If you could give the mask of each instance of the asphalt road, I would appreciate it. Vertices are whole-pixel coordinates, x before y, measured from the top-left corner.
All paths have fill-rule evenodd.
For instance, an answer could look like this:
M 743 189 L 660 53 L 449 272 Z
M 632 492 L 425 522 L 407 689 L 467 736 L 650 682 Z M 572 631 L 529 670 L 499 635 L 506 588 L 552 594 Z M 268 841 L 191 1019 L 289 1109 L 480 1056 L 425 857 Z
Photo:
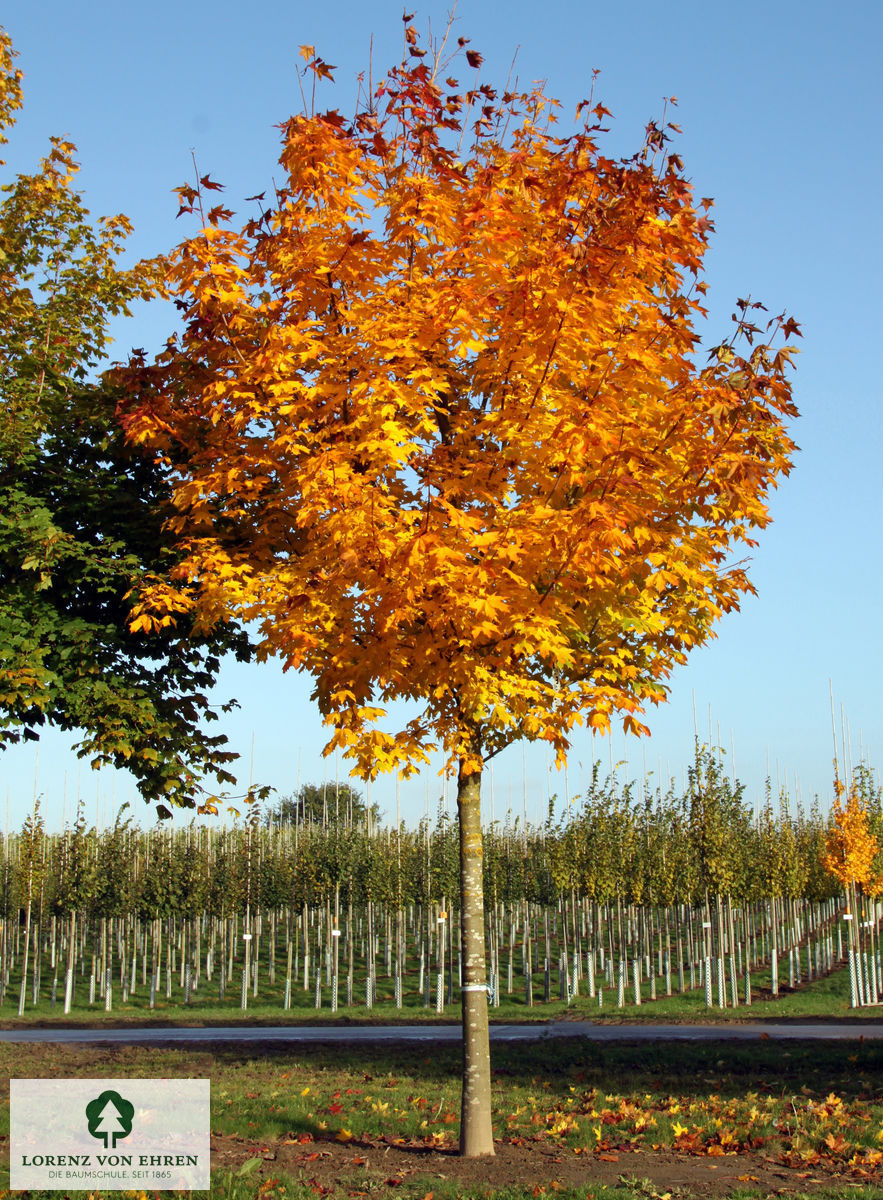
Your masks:
M 105 1029 L 35 1028 L 0 1030 L 0 1041 L 18 1043 L 98 1044 L 239 1043 L 275 1042 L 308 1043 L 459 1042 L 461 1035 L 460 1025 L 339 1026 L 268 1026 L 120 1028 Z M 865 1022 L 849 1024 L 801 1024 L 627 1025 L 610 1025 L 572 1021 L 537 1024 L 491 1025 L 491 1041 L 511 1041 L 574 1037 L 600 1042 L 631 1041 L 717 1041 L 722 1040 L 755 1041 L 765 1037 L 774 1040 L 851 1040 L 883 1038 L 883 1024 Z

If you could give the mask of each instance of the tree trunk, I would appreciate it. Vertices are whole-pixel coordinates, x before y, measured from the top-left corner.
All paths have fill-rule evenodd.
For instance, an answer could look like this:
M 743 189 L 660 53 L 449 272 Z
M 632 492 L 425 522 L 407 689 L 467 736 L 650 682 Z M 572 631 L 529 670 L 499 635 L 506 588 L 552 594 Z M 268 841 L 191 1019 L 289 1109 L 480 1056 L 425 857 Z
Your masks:
M 463 964 L 462 1008 L 463 1058 L 460 1154 L 468 1158 L 494 1155 L 491 1113 L 491 1085 L 484 926 L 482 835 L 480 817 L 480 772 L 465 775 L 461 764 L 458 780 L 458 804 L 460 839 L 461 929 Z

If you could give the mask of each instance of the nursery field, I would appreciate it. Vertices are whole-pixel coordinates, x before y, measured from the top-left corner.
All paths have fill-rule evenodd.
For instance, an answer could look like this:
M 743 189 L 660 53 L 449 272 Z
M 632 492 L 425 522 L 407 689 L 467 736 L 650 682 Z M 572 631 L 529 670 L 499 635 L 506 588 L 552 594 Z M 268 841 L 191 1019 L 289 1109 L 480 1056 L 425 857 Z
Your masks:
M 845 1020 L 859 1024 L 882 1019 L 879 1006 L 851 1007 L 849 969 L 841 964 L 828 975 L 790 987 L 781 983 L 778 995 L 771 995 L 769 968 L 752 972 L 752 1004 L 733 1007 L 707 1006 L 703 987 L 667 996 L 661 991 L 650 1001 L 647 983 L 639 1006 L 629 994 L 621 1007 L 598 1007 L 597 999 L 579 993 L 566 1002 L 554 997 L 548 1004 L 537 1001 L 529 1008 L 522 993 L 502 1000 L 491 1013 L 492 1022 L 543 1023 L 556 1020 L 586 1020 L 609 1024 L 801 1022 L 841 1023 Z M 297 995 L 288 1010 L 281 1009 L 282 989 L 241 1011 L 239 996 L 220 1002 L 214 995 L 185 1004 L 181 999 L 157 1000 L 151 1009 L 146 996 L 130 995 L 125 1004 L 119 1002 L 109 1011 L 102 1005 L 75 1004 L 68 1015 L 46 998 L 19 1017 L 11 1007 L 0 1009 L 0 1030 L 26 1027 L 101 1028 L 172 1025 L 176 1027 L 308 1025 L 387 1025 L 416 1022 L 428 1025 L 459 1022 L 458 1005 L 445 1005 L 441 1015 L 417 993 L 407 994 L 401 1007 L 396 1006 L 394 996 L 381 994 L 373 1008 L 355 1005 L 331 1013 L 327 1007 L 316 1009 L 312 997 Z
M 486 828 L 484 866 L 487 985 L 491 1020 L 539 1022 L 567 1017 L 616 1022 L 855 1022 L 855 1041 L 814 1042 L 594 1043 L 580 1037 L 492 1047 L 494 1159 L 463 1159 L 458 1149 L 461 1055 L 458 1045 L 201 1044 L 199 1050 L 0 1044 L 5 1076 L 203 1077 L 212 1080 L 212 1195 L 225 1200 L 304 1200 L 399 1195 L 411 1200 L 524 1200 L 553 1195 L 569 1200 L 690 1200 L 715 1196 L 883 1200 L 883 1048 L 861 1028 L 878 1015 L 882 976 L 879 935 L 883 910 L 870 874 L 863 889 L 830 869 L 838 822 L 779 803 L 753 814 L 713 757 L 700 755 L 683 795 L 622 791 L 599 781 L 565 819 L 537 827 L 517 821 Z M 345 817 L 338 796 L 323 795 L 320 807 L 248 813 L 231 828 L 136 829 L 122 813 L 110 829 L 87 828 L 81 814 L 63 833 L 47 834 L 37 813 L 1 843 L 0 873 L 0 1026 L 79 1026 L 454 1022 L 459 1015 L 460 981 L 457 830 L 441 811 L 435 824 L 384 827 L 348 795 Z M 879 791 L 860 775 L 865 859 L 881 809 Z
M 594 1044 L 580 1037 L 492 1047 L 494 1159 L 469 1159 L 457 1154 L 462 1056 L 457 1044 L 201 1043 L 199 1049 L 0 1044 L 5 1077 L 200 1077 L 212 1080 L 212 1195 L 225 1200 L 301 1200 L 399 1195 L 410 1200 L 519 1200 L 554 1195 L 570 1200 L 688 1200 L 721 1195 L 746 1200 L 775 1195 L 883 1199 L 883 1047 L 861 1031 L 877 1015 L 883 987 L 876 854 L 882 799 L 870 776 L 859 774 L 851 789 L 867 872 L 857 876 L 839 820 L 779 802 L 754 813 L 714 757 L 700 751 L 683 794 L 620 788 L 596 775 L 590 790 L 560 821 L 492 823 L 484 832 L 485 949 L 490 1020 L 536 1022 L 566 1018 L 623 1023 L 855 1022 L 855 1041 L 782 1043 L 757 1035 L 749 1042 Z M 313 791 L 311 809 L 300 799 L 266 813 L 253 806 L 231 828 L 137 829 L 122 811 L 110 829 L 88 828 L 82 814 L 59 834 L 45 831 L 38 811 L 0 842 L 0 1026 L 5 1027 L 457 1022 L 462 980 L 457 829 L 444 812 L 414 829 L 385 825 L 352 794 Z
M 396 1195 L 411 1200 L 493 1197 L 502 1200 L 555 1196 L 565 1200 L 626 1200 L 728 1196 L 744 1199 L 777 1195 L 880 1200 L 883 1153 L 883 1100 L 880 1089 L 883 1047 L 873 1042 L 776 1044 L 600 1045 L 569 1039 L 495 1047 L 493 1054 L 493 1114 L 496 1154 L 492 1160 L 463 1160 L 456 1153 L 460 1056 L 456 1047 L 264 1047 L 247 1050 L 220 1043 L 198 1052 L 167 1049 L 0 1046 L 3 1076 L 184 1077 L 212 1079 L 212 1196 L 229 1200 L 307 1200 Z
M 327 1015 L 441 1017 L 457 1013 L 461 979 L 458 833 L 441 809 L 434 824 L 383 826 L 351 790 L 315 789 L 266 813 L 253 805 L 232 828 L 137 829 L 123 811 L 108 829 L 87 828 L 82 811 L 62 833 L 46 833 L 38 811 L 0 843 L 0 1020 L 98 1017 L 218 1019 L 324 1019 Z M 713 755 L 699 749 L 684 791 L 660 793 L 593 777 L 591 789 L 560 820 L 537 826 L 509 818 L 484 830 L 485 945 L 489 1002 L 494 1017 L 508 1019 L 590 1011 L 601 1019 L 652 1003 L 655 1017 L 722 1010 L 734 1014 L 787 997 L 848 964 L 849 1007 L 875 1006 L 883 990 L 875 826 L 883 820 L 880 792 L 869 773 L 858 772 L 849 796 L 862 830 L 860 844 L 839 818 L 789 807 L 786 796 L 755 813 Z M 855 870 L 857 844 L 862 851 L 863 876 Z

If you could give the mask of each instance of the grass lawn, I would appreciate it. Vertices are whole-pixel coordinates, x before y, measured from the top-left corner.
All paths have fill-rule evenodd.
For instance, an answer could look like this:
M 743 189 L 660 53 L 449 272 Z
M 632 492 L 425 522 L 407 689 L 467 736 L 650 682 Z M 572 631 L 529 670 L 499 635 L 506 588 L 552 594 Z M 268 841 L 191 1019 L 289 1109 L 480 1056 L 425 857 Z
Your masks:
M 751 1043 L 592 1044 L 577 1038 L 494 1046 L 493 1119 L 498 1154 L 493 1160 L 463 1161 L 456 1156 L 460 1060 L 457 1046 L 214 1046 L 192 1050 L 132 1047 L 0 1046 L 4 1077 L 196 1077 L 212 1079 L 213 1197 L 235 1200 L 304 1200 L 395 1195 L 411 1200 L 496 1197 L 505 1200 L 544 1196 L 617 1200 L 815 1195 L 883 1200 L 883 1096 L 881 1092 L 883 1045 L 866 1041 L 779 1044 L 759 1039 Z
M 227 1200 L 304 1200 L 397 1195 L 406 1200 L 518 1200 L 553 1195 L 565 1200 L 689 1200 L 720 1195 L 745 1200 L 776 1195 L 883 1200 L 883 1043 L 862 1040 L 859 1022 L 854 1043 L 751 1042 L 597 1044 L 573 1038 L 493 1046 L 493 1114 L 497 1153 L 493 1160 L 463 1161 L 457 1155 L 460 1055 L 457 1045 L 211 1045 L 197 1049 L 0 1044 L 3 1077 L 195 1077 L 212 1079 L 212 1197 Z M 527 1008 L 521 996 L 508 998 L 491 1017 L 509 1021 L 567 1016 L 618 1021 L 813 1020 L 874 1019 L 877 1009 L 850 1010 L 847 974 L 842 970 L 799 989 L 733 1009 L 706 1008 L 701 992 L 600 1010 L 589 997 Z M 151 1022 L 186 1024 L 331 1020 L 330 1011 L 304 1004 L 283 1012 L 276 1004 L 252 1004 L 244 1015 L 236 1003 L 157 1007 L 152 1013 L 137 998 L 109 1013 L 84 1006 L 67 1018 L 44 1003 L 27 1013 L 24 1023 L 117 1024 Z M 404 1011 L 389 1003 L 338 1012 L 337 1020 L 438 1019 L 413 995 Z M 8 1027 L 21 1027 L 17 1015 L 0 1011 Z M 756 996 L 768 982 L 758 972 L 753 981 Z M 129 1200 L 150 1200 L 142 1193 L 129 1193 Z M 456 1005 L 444 1014 L 455 1021 Z

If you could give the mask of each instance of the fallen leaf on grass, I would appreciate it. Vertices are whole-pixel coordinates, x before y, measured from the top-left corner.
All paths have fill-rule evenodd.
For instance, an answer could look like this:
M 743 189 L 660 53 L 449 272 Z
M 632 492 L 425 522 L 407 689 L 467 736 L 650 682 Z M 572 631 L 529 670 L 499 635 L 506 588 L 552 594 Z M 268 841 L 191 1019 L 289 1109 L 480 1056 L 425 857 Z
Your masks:
M 450 1136 L 443 1132 L 432 1132 L 423 1138 L 418 1144 L 434 1149 L 439 1149 L 448 1146 L 451 1142 Z
M 844 1139 L 842 1135 L 837 1135 L 829 1134 L 825 1139 L 825 1143 L 833 1155 L 841 1155 L 850 1148 L 849 1143 Z
M 618 1162 L 619 1158 L 619 1154 L 601 1153 L 597 1156 L 599 1160 L 607 1162 Z
M 745 1174 L 737 1176 L 738 1181 L 743 1182 L 757 1182 L 759 1178 L 750 1174 Z

